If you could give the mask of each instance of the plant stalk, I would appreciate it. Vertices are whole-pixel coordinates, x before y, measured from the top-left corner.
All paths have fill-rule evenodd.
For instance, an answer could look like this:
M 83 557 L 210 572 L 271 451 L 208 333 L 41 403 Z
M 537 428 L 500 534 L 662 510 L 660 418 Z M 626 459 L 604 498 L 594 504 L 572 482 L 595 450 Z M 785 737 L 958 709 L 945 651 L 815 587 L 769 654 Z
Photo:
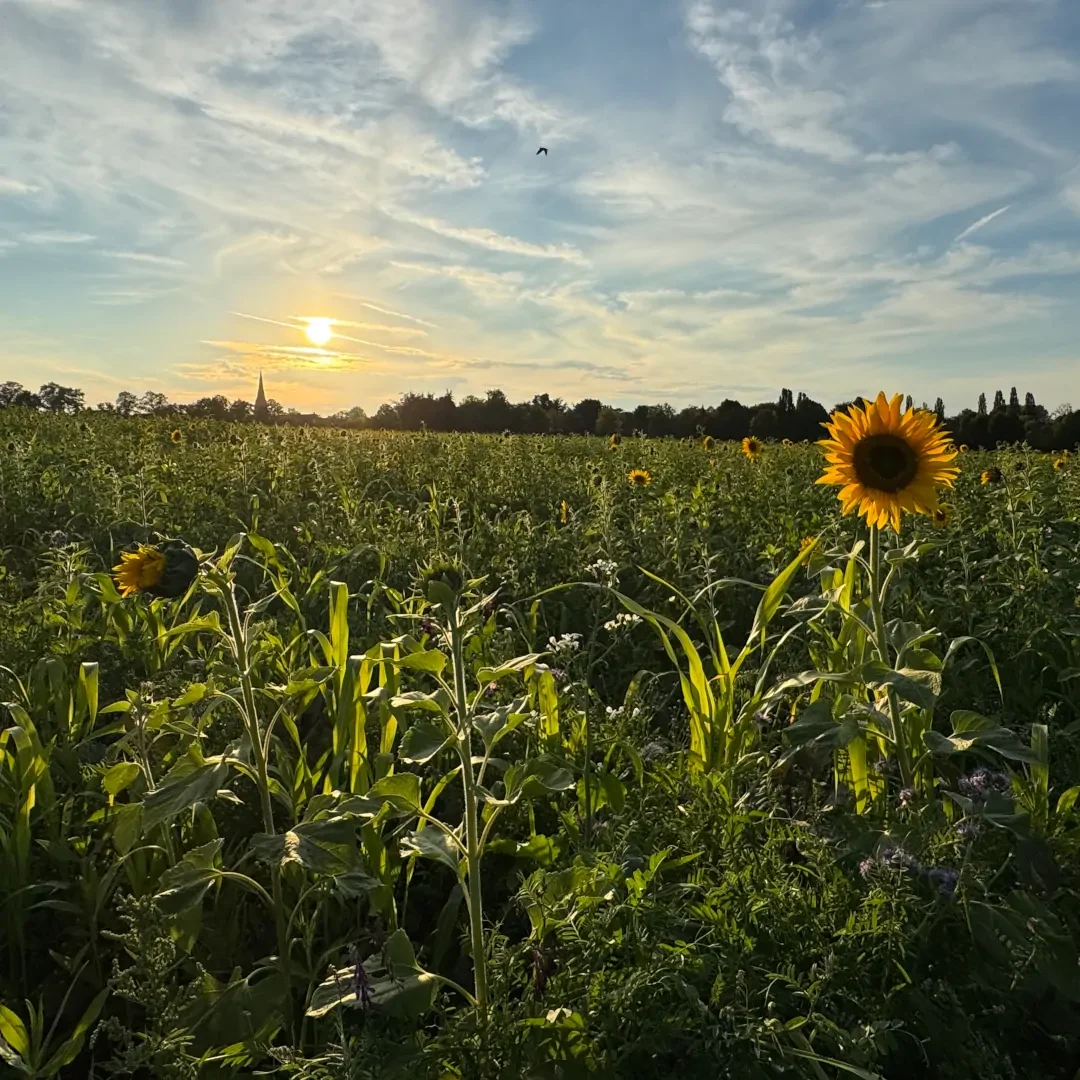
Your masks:
M 883 585 L 881 571 L 880 542 L 880 531 L 877 525 L 870 525 L 870 590 L 878 658 L 887 668 L 892 668 L 888 647 L 882 600 Z M 889 705 L 893 740 L 901 776 L 902 787 L 912 787 L 912 770 L 901 719 L 898 699 L 892 686 L 887 686 L 886 691 Z
M 251 679 L 247 637 L 240 615 L 233 582 L 230 578 L 223 592 L 235 658 L 240 678 L 246 724 L 255 762 L 261 805 L 264 831 L 269 835 L 275 834 L 267 758 L 263 744 Z M 291 999 L 289 954 L 280 866 L 274 862 L 270 867 L 271 885 L 280 968 L 287 994 Z M 292 1028 L 291 1014 L 289 1020 Z
M 462 767 L 466 848 L 465 856 L 466 864 L 471 950 L 473 955 L 475 1001 L 481 1024 L 486 1023 L 488 999 L 486 957 L 483 923 L 483 906 L 480 871 L 481 849 L 476 784 L 472 762 L 472 742 L 466 684 L 462 630 L 456 605 L 455 610 L 449 613 L 456 702 L 459 720 L 458 749 Z

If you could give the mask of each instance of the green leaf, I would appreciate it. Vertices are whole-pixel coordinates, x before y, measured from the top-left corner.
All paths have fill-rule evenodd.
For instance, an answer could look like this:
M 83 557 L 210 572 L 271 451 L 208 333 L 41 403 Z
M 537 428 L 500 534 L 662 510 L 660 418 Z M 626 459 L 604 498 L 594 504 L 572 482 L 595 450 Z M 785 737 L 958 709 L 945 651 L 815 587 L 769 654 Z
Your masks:
M 508 800 L 513 801 L 520 797 L 528 799 L 545 797 L 550 794 L 571 789 L 575 786 L 574 777 L 568 769 L 556 760 L 546 757 L 539 757 L 510 767 L 507 771 L 504 780 Z
M 69 1037 L 61 1044 L 38 1075 L 45 1077 L 56 1075 L 60 1069 L 68 1065 L 76 1059 L 81 1051 L 87 1033 L 96 1021 L 104 1003 L 110 992 L 110 987 L 105 987 L 92 1000 Z
M 759 603 L 750 635 L 748 640 L 748 644 L 759 637 L 763 639 L 768 626 L 778 610 L 792 582 L 806 559 L 818 544 L 819 540 L 815 539 L 794 558 L 774 579 L 765 591 Z
M 493 853 L 507 855 L 518 858 L 535 860 L 541 866 L 549 867 L 554 865 L 561 851 L 562 846 L 559 839 L 540 834 L 535 834 L 527 841 L 517 841 L 510 839 L 489 840 L 485 850 Z
M 251 838 L 250 849 L 257 860 L 284 868 L 292 862 L 312 872 L 334 876 L 342 875 L 356 868 L 359 860 L 356 833 L 358 823 L 352 818 L 337 816 L 299 823 L 286 832 L 271 835 L 257 834 Z
M 15 1052 L 22 1057 L 26 1056 L 30 1046 L 29 1036 L 22 1020 L 15 1012 L 6 1006 L 0 1004 L 0 1035 Z
M 940 675 L 935 672 L 918 672 L 911 669 L 896 671 L 875 660 L 864 664 L 861 670 L 862 680 L 871 686 L 877 688 L 890 687 L 901 699 L 910 702 L 923 709 L 932 710 L 936 701 L 937 693 L 929 679 L 936 676 L 938 688 L 940 688 Z
M 448 712 L 449 700 L 444 690 L 439 689 L 429 694 L 418 691 L 413 691 L 393 696 L 390 701 L 391 709 L 398 710 L 417 709 L 444 714 Z
M 228 775 L 228 766 L 225 761 L 218 759 L 197 765 L 188 757 L 183 759 L 164 777 L 160 786 L 143 799 L 143 826 L 148 830 L 171 819 L 199 802 L 209 803 L 224 785 Z
M 423 764 L 438 755 L 450 742 L 451 734 L 444 723 L 434 720 L 423 719 L 413 724 L 404 735 L 399 750 L 399 758 L 406 763 Z
M 375 783 L 366 794 L 366 800 L 381 800 L 389 803 L 397 809 L 415 811 L 422 808 L 419 777 L 415 774 L 406 772 L 384 777 Z
M 436 649 L 420 650 L 404 655 L 398 662 L 398 667 L 418 670 L 438 675 L 443 671 L 448 661 L 444 653 Z
M 383 950 L 364 961 L 363 966 L 373 992 L 372 1008 L 399 1019 L 414 1020 L 425 1014 L 433 1004 L 437 983 L 434 976 L 417 965 L 412 945 L 404 930 L 398 929 L 390 935 Z M 316 1018 L 324 1016 L 339 1006 L 357 1004 L 355 967 L 351 965 L 338 969 L 330 968 L 329 977 L 314 990 L 307 1015 Z
M 335 886 L 342 895 L 349 898 L 361 898 L 378 889 L 383 888 L 383 883 L 362 870 L 355 869 L 334 876 Z
M 495 667 L 482 667 L 477 671 L 477 683 L 486 684 L 499 681 L 513 674 L 522 672 L 535 665 L 547 654 L 543 653 L 530 653 L 507 661 Z
M 459 867 L 459 852 L 448 836 L 439 829 L 430 827 L 412 833 L 404 838 L 401 845 L 403 851 L 439 862 L 457 874 Z
M 101 784 L 102 788 L 107 794 L 114 796 L 126 789 L 140 774 L 140 768 L 136 763 L 125 761 L 116 764 L 109 768 L 102 778 Z
M 157 900 L 162 911 L 168 914 L 180 914 L 200 904 L 205 894 L 221 873 L 213 864 L 224 842 L 220 837 L 185 854 L 182 860 L 162 875 Z
M 527 717 L 527 699 L 523 697 L 490 712 L 476 716 L 473 722 L 474 727 L 480 735 L 489 751 L 505 736 L 517 728 Z

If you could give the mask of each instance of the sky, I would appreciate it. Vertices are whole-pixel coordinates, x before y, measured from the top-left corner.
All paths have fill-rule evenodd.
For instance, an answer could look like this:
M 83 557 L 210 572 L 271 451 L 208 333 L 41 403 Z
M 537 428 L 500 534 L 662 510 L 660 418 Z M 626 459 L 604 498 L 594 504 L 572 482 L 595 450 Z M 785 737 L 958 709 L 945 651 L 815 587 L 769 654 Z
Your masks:
M 270 396 L 300 410 L 372 409 L 406 391 L 469 394 L 500 386 L 515 401 L 539 393 L 624 404 L 773 400 L 784 386 L 830 404 L 883 389 L 957 409 L 1013 384 L 1051 407 L 1080 399 L 1080 4 L 1073 0 L 259 0 L 0 0 L 0 379 L 82 386 L 90 403 L 153 389 L 181 402 L 216 393 L 251 399 L 261 370 Z M 331 338 L 318 345 L 305 332 L 310 318 L 330 319 Z

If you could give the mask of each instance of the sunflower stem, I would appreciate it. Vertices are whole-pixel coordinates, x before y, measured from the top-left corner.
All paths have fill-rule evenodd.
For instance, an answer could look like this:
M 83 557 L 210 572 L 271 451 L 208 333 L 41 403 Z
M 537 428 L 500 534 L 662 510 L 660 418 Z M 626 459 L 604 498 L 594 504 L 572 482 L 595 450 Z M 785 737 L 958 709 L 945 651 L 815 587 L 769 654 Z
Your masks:
M 271 836 L 275 834 L 267 755 L 264 749 L 251 677 L 247 630 L 241 618 L 234 583 L 230 575 L 222 591 L 233 651 L 241 684 L 245 723 L 255 762 L 264 828 L 265 833 Z M 274 862 L 271 866 L 271 885 L 280 968 L 287 996 L 291 998 L 289 953 L 280 866 Z M 293 1018 L 289 1009 L 289 1025 L 293 1028 Z
M 884 585 L 881 572 L 881 547 L 880 530 L 876 524 L 870 526 L 870 595 L 873 614 L 878 660 L 888 668 L 892 668 L 887 639 L 883 607 Z M 910 760 L 897 697 L 892 685 L 886 688 L 892 729 L 892 737 L 897 757 L 903 787 L 912 787 L 912 774 Z

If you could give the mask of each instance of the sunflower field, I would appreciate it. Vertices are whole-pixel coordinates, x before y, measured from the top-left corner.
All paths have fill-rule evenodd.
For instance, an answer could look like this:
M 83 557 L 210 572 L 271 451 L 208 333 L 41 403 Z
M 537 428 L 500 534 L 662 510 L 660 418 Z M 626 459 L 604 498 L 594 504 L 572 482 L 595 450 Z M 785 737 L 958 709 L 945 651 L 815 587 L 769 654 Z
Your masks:
M 953 446 L 930 415 L 881 399 L 832 418 L 825 444 L 390 433 L 0 411 L 0 1074 L 25 1077 L 574 1078 L 1080 1078 L 1080 461 L 1021 449 L 987 453 Z

